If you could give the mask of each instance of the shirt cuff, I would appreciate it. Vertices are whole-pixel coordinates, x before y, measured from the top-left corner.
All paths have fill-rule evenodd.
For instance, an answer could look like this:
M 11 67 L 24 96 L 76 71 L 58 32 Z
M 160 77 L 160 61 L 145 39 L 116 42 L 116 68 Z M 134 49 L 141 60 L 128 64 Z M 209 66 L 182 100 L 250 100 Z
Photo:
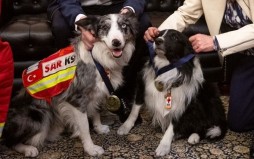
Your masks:
M 135 11 L 133 7 L 129 6 L 126 6 L 121 9 L 130 9 L 134 14 L 135 12 Z

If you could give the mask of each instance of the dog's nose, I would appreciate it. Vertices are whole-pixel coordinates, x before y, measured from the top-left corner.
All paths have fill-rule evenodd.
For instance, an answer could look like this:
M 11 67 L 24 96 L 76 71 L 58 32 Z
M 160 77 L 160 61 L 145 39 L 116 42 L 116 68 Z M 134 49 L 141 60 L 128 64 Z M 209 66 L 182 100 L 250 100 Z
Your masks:
M 119 47 L 121 44 L 121 42 L 117 39 L 113 39 L 112 41 L 112 45 L 115 47 Z
M 156 38 L 155 40 L 155 44 L 158 45 L 162 44 L 164 40 L 161 38 Z

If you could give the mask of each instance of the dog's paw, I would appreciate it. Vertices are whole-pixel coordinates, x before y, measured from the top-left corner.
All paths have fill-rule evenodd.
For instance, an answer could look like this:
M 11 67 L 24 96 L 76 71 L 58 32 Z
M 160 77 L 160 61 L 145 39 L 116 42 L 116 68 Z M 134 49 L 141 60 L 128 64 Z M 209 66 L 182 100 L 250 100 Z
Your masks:
M 39 152 L 37 148 L 32 146 L 30 147 L 27 149 L 26 149 L 25 153 L 25 157 L 34 157 L 38 156 Z
M 188 139 L 188 143 L 193 145 L 199 143 L 200 140 L 200 136 L 196 133 L 194 133 L 190 135 Z
M 85 147 L 85 151 L 91 156 L 99 156 L 103 154 L 104 153 L 104 149 L 101 147 L 97 145 L 92 145 L 90 146 L 84 145 Z
M 209 128 L 206 134 L 206 137 L 209 137 L 211 139 L 221 136 L 222 133 L 220 127 L 216 126 Z
M 37 148 L 33 146 L 29 145 L 28 145 L 19 144 L 15 146 L 14 149 L 18 152 L 22 153 L 26 156 L 24 157 L 34 157 L 38 156 L 39 152 Z
M 156 156 L 163 156 L 167 155 L 170 151 L 171 145 L 169 144 L 159 144 L 159 145 L 156 150 L 155 153 L 156 151 Z
M 117 134 L 120 135 L 124 135 L 128 134 L 132 127 L 132 126 L 124 124 L 122 126 L 121 125 L 117 131 Z
M 62 138 L 60 137 L 62 136 L 51 136 L 49 135 L 46 140 L 46 141 L 50 142 L 54 142 Z
M 109 126 L 107 125 L 102 125 L 98 126 L 94 126 L 95 131 L 99 134 L 106 134 L 110 132 Z

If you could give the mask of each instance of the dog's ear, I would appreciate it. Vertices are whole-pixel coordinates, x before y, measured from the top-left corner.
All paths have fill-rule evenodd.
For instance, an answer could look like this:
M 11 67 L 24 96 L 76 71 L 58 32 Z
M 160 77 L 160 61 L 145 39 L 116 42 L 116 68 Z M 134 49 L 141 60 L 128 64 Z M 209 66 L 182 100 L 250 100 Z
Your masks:
M 97 31 L 99 19 L 100 19 L 99 16 L 90 15 L 85 18 L 79 20 L 75 23 L 78 27 L 79 29 L 80 27 L 91 32 L 96 33 Z
M 129 24 L 132 33 L 133 35 L 137 35 L 138 33 L 139 24 L 137 15 L 135 13 L 131 12 L 128 12 L 123 15 L 127 18 L 127 21 L 128 19 L 130 26 Z
M 183 57 L 189 54 L 195 53 L 192 47 L 192 46 L 191 42 L 190 42 L 188 37 L 183 33 L 178 31 L 177 30 L 175 36 L 177 40 L 176 43 L 177 49 L 175 49 L 179 56 L 182 57 Z

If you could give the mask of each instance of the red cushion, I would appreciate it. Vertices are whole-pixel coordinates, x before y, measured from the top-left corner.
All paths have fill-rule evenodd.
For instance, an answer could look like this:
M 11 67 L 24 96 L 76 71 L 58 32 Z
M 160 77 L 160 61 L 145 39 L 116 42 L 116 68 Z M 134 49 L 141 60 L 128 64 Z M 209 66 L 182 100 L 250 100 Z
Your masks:
M 12 90 L 13 81 L 14 77 L 14 68 L 12 51 L 10 46 L 8 42 L 2 42 L 0 38 L 0 124 L 5 122 L 8 109 L 10 101 Z

